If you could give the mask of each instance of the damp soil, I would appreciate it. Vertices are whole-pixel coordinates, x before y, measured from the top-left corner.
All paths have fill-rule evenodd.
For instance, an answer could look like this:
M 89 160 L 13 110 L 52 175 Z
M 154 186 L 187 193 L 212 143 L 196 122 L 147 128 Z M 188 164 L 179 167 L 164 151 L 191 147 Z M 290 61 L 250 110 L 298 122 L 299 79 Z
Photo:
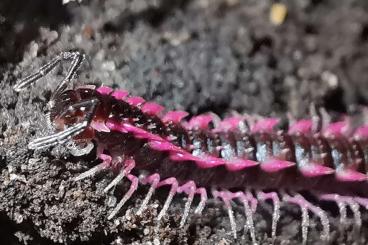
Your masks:
M 223 116 L 234 111 L 265 116 L 290 115 L 299 118 L 307 115 L 310 104 L 325 108 L 332 115 L 355 113 L 368 103 L 368 2 L 364 0 L 313 0 L 283 1 L 288 10 L 286 18 L 281 25 L 274 25 L 269 18 L 272 1 L 261 0 L 200 0 L 196 1 L 170 0 L 139 0 L 73 1 L 63 5 L 61 1 L 37 0 L 30 1 L 2 0 L 0 4 L 0 228 L 1 244 L 250 244 L 249 235 L 241 235 L 245 222 L 242 209 L 237 207 L 236 212 L 240 238 L 234 240 L 231 235 L 227 215 L 220 203 L 210 202 L 201 216 L 192 216 L 185 229 L 177 227 L 185 204 L 181 195 L 176 198 L 161 226 L 157 227 L 155 220 L 167 194 L 167 189 L 158 191 L 144 214 L 139 216 L 134 213 L 148 189 L 142 186 L 113 221 L 105 218 L 128 187 L 126 182 L 107 195 L 102 190 L 114 176 L 109 172 L 75 183 L 71 179 L 97 163 L 94 154 L 79 158 L 73 157 L 62 147 L 35 152 L 27 149 L 29 139 L 48 133 L 44 115 L 50 94 L 65 74 L 65 64 L 49 76 L 22 93 L 15 93 L 12 88 L 18 78 L 24 77 L 61 51 L 77 49 L 87 53 L 87 59 L 79 73 L 76 83 L 103 85 L 127 89 L 133 94 L 158 102 L 170 109 L 186 110 L 192 114 L 211 111 Z M 358 234 L 348 224 L 346 228 L 339 224 L 336 207 L 327 206 L 332 225 L 331 244 L 365 244 L 368 234 L 366 229 L 367 217 L 363 212 L 363 227 Z M 282 208 L 276 244 L 299 244 L 301 240 L 299 209 L 287 205 Z M 267 237 L 271 230 L 271 205 L 265 204 L 255 216 L 257 239 L 262 245 L 272 243 Z M 310 244 L 321 244 L 320 225 L 316 218 L 311 218 L 311 227 L 308 240 Z

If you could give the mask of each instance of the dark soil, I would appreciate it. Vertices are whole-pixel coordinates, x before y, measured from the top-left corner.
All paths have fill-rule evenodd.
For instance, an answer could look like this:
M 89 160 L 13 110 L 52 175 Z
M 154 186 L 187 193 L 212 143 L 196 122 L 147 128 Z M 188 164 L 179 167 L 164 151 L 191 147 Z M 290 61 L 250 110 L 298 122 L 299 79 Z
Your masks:
M 44 114 L 46 104 L 52 91 L 65 73 L 62 67 L 26 91 L 18 94 L 11 90 L 17 79 L 34 70 L 58 52 L 71 49 L 80 49 L 88 55 L 88 61 L 81 70 L 78 79 L 82 83 L 102 84 L 127 89 L 133 93 L 158 102 L 170 109 L 184 109 L 193 114 L 212 111 L 222 116 L 234 110 L 243 113 L 254 113 L 266 116 L 291 114 L 297 117 L 305 116 L 311 103 L 325 107 L 331 114 L 352 113 L 368 103 L 368 2 L 364 0 L 312 0 L 284 1 L 288 9 L 288 17 L 282 25 L 276 26 L 269 21 L 269 13 L 272 1 L 208 0 L 189 1 L 179 0 L 136 0 L 124 1 L 118 0 L 70 2 L 64 6 L 61 1 L 39 0 L 0 0 L 0 166 L 0 244 L 49 244 L 53 243 L 116 244 L 212 244 L 250 243 L 249 237 L 245 235 L 234 241 L 231 235 L 227 216 L 220 203 L 210 203 L 201 217 L 193 216 L 185 229 L 179 229 L 178 225 L 183 208 L 182 198 L 176 198 L 163 225 L 158 230 L 154 220 L 167 194 L 166 190 L 158 191 L 145 214 L 137 217 L 134 212 L 148 189 L 142 186 L 115 221 L 107 221 L 106 217 L 116 201 L 127 189 L 126 184 L 117 189 L 114 195 L 104 195 L 102 190 L 113 176 L 107 173 L 76 183 L 70 179 L 96 163 L 94 155 L 74 159 L 61 147 L 39 152 L 29 151 L 26 146 L 30 138 L 46 134 Z M 278 230 L 278 244 L 300 244 L 300 212 L 293 206 L 284 206 Z M 332 244 L 366 243 L 368 236 L 366 227 L 357 235 L 349 228 L 343 233 L 334 207 L 329 207 L 332 224 Z M 256 227 L 260 243 L 269 243 L 271 217 L 268 206 L 256 214 Z M 321 243 L 319 221 L 313 217 L 308 241 L 312 244 Z M 243 211 L 239 209 L 236 215 L 239 229 L 244 225 Z M 363 213 L 365 227 L 367 220 Z

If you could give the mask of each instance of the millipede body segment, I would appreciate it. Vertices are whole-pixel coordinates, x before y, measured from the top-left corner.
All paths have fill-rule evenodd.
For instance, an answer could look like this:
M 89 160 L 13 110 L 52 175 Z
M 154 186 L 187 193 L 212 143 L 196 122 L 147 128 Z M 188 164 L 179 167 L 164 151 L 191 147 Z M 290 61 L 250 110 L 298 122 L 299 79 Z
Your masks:
M 93 175 L 99 171 L 108 168 L 113 169 L 118 175 L 105 189 L 106 193 L 126 177 L 131 183 L 131 187 L 107 218 L 112 219 L 140 185 L 150 185 L 150 188 L 137 213 L 142 213 L 156 189 L 167 184 L 170 188 L 169 194 L 157 219 L 160 220 L 166 213 L 175 194 L 183 193 L 188 196 L 180 225 L 184 225 L 189 213 L 195 194 L 201 198 L 194 212 L 201 213 L 208 199 L 207 191 L 211 191 L 211 197 L 222 200 L 228 212 L 234 238 L 238 235 L 232 208 L 235 200 L 243 205 L 252 242 L 256 243 L 253 215 L 257 208 L 258 203 L 268 200 L 272 202 L 274 209 L 272 219 L 272 237 L 276 238 L 280 204 L 287 203 L 298 205 L 302 213 L 302 240 L 307 241 L 308 214 L 313 213 L 320 218 L 322 225 L 322 238 L 328 240 L 330 231 L 327 213 L 300 193 L 306 191 L 319 200 L 334 201 L 341 207 L 350 207 L 356 218 L 359 211 L 358 204 L 368 209 L 368 126 L 353 127 L 348 118 L 337 122 L 306 119 L 291 121 L 287 130 L 278 129 L 279 119 L 250 116 L 236 115 L 221 120 L 212 113 L 198 115 L 185 120 L 189 113 L 182 111 L 165 111 L 163 107 L 153 102 L 147 102 L 139 97 L 130 96 L 126 90 L 115 90 L 103 86 L 96 89 L 90 86 L 78 87 L 71 90 L 65 89 L 83 60 L 83 55 L 78 52 L 63 52 L 35 73 L 17 83 L 14 88 L 18 91 L 34 82 L 50 71 L 62 60 L 71 60 L 72 64 L 67 76 L 54 92 L 50 102 L 50 120 L 55 130 L 54 134 L 33 140 L 28 146 L 32 149 L 38 149 L 55 145 L 70 141 L 74 144 L 74 151 L 82 154 L 90 151 L 92 142 L 97 146 L 97 157 L 103 160 L 100 164 L 76 177 L 79 180 Z

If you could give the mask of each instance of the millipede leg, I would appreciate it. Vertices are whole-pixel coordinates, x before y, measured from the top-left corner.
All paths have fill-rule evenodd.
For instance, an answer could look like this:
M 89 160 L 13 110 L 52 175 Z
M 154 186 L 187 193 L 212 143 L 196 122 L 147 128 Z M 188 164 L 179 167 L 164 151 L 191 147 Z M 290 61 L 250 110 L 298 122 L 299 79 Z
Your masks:
M 302 214 L 302 225 L 301 223 L 302 229 L 302 243 L 305 244 L 307 243 L 308 233 L 308 228 L 310 224 L 310 221 L 307 207 L 305 205 L 301 205 L 303 206 L 300 206 Z
M 145 210 L 147 205 L 151 198 L 160 180 L 160 178 L 159 174 L 154 174 L 148 177 L 147 178 L 147 182 L 150 183 L 151 183 L 151 185 L 148 192 L 139 209 L 136 213 L 137 215 L 141 215 L 144 210 Z M 144 182 L 146 182 L 145 180 Z
M 100 154 L 99 157 L 103 162 L 88 170 L 82 173 L 76 177 L 75 176 L 74 181 L 79 181 L 86 178 L 90 177 L 103 170 L 110 166 L 112 158 L 111 157 L 111 156 L 104 154 Z
M 124 177 L 128 175 L 133 168 L 134 168 L 135 164 L 134 160 L 129 159 L 124 161 L 125 165 L 124 164 L 124 169 L 111 181 L 107 187 L 105 187 L 104 192 L 106 193 L 112 188 L 122 181 Z M 120 162 L 119 160 L 118 162 Z
M 320 218 L 321 222 L 323 228 L 321 236 L 323 240 L 329 240 L 330 228 L 330 226 L 328 218 L 325 212 L 320 208 L 307 201 L 302 195 L 296 193 L 291 196 L 285 193 L 282 194 L 283 201 L 295 204 L 299 206 L 301 208 L 302 212 L 302 229 L 303 243 L 306 243 L 307 239 L 307 230 L 309 225 L 309 221 L 308 210 L 312 212 Z
M 344 225 L 344 226 L 346 225 L 347 215 L 346 203 L 341 201 L 337 201 L 336 204 L 338 205 L 340 216 L 340 223 Z
M 108 217 L 108 220 L 111 220 L 119 211 L 126 202 L 127 201 L 129 200 L 132 195 L 136 190 L 138 186 L 138 178 L 135 176 L 130 174 L 127 176 L 131 183 L 130 187 L 128 191 L 117 205 Z
M 86 145 L 82 147 L 78 144 L 75 143 L 77 142 L 71 141 L 66 145 L 66 147 L 72 155 L 78 157 L 89 154 L 93 149 L 94 148 L 94 144 L 91 142 L 87 142 L 87 144 Z
M 82 173 L 76 177 L 75 176 L 74 181 L 79 181 L 83 179 L 87 178 L 94 175 L 99 172 L 103 170 L 104 168 L 105 170 L 105 165 L 102 163 L 99 164 L 88 170 Z
M 169 178 L 159 182 L 158 187 L 165 185 L 171 185 L 171 190 L 170 188 L 169 194 L 166 200 L 162 209 L 158 215 L 157 219 L 159 222 L 166 213 L 169 207 L 175 194 L 176 194 L 178 186 L 178 183 L 176 179 L 174 178 Z
M 347 203 L 351 210 L 353 214 L 354 218 L 354 224 L 359 230 L 362 224 L 361 214 L 359 208 L 359 204 L 355 202 L 352 198 L 348 198 L 348 199 L 344 201 Z
M 354 219 L 354 224 L 356 228 L 360 229 L 360 228 L 362 224 L 361 214 L 359 208 L 359 201 L 356 199 L 351 197 L 345 196 L 341 196 L 337 194 L 323 194 L 325 195 L 320 195 L 320 199 L 329 201 L 333 201 L 336 202 L 339 207 L 341 216 L 340 222 L 345 223 L 346 223 L 346 205 L 348 205 L 353 213 Z M 341 205 L 342 208 L 340 208 Z
M 199 193 L 201 197 L 201 198 L 200 202 L 194 212 L 196 214 L 201 214 L 205 206 L 205 204 L 208 198 L 207 196 L 207 192 L 205 188 L 198 188 L 197 191 L 197 193 Z
M 239 199 L 242 201 L 244 208 L 246 219 L 247 229 L 249 230 L 253 245 L 254 244 L 256 244 L 255 230 L 253 216 L 253 208 L 248 204 L 253 202 L 255 198 L 248 192 L 246 196 L 244 193 L 241 193 Z M 257 205 L 255 205 L 254 210 L 255 211 Z
M 354 200 L 366 209 L 368 210 L 368 198 L 355 197 Z
M 245 212 L 247 226 L 246 224 L 247 229 L 251 232 L 250 233 L 251 238 L 253 244 L 256 244 L 255 230 L 253 218 L 253 210 L 252 210 L 254 207 L 254 212 L 255 210 L 257 205 L 257 201 L 249 191 L 246 192 L 246 194 L 243 192 L 238 192 L 234 193 L 227 191 L 218 191 L 214 190 L 212 195 L 216 198 L 221 198 L 225 204 L 226 209 L 227 209 L 234 238 L 238 237 L 237 236 L 236 231 L 236 224 L 234 218 L 233 212 L 230 204 L 231 200 L 235 198 L 239 199 L 243 204 Z M 252 203 L 253 208 L 250 206 L 249 203 Z
M 360 229 L 362 225 L 362 221 L 360 209 L 359 204 L 352 200 L 348 201 L 349 204 L 348 204 L 353 213 L 354 217 L 354 230 L 356 233 L 354 234 L 359 234 Z
M 295 204 L 299 206 L 301 210 L 302 216 L 302 221 L 301 225 L 302 233 L 302 243 L 306 245 L 308 234 L 309 220 L 309 216 L 307 207 L 306 203 L 302 202 L 302 200 L 294 197 L 292 197 L 284 193 L 282 196 L 283 201 Z
M 253 213 L 257 211 L 256 210 L 258 205 L 258 200 L 257 198 L 253 196 L 252 192 L 250 190 L 246 190 L 244 193 L 244 194 L 248 200 L 249 201 L 251 210 Z
M 254 226 L 253 214 L 256 210 L 258 201 L 249 190 L 244 191 L 246 192 L 240 192 L 232 193 L 232 197 L 234 198 L 238 198 L 243 204 L 244 208 L 245 216 L 247 218 L 246 223 L 246 229 L 244 230 L 249 230 L 250 235 L 253 244 L 256 244 L 256 234 Z
M 123 170 L 108 184 L 109 185 L 105 187 L 103 191 L 106 193 L 113 187 L 117 185 L 117 184 L 121 182 L 126 175 L 126 171 L 124 170 Z
M 274 208 L 272 216 L 272 231 L 271 236 L 273 240 L 273 242 L 276 238 L 276 236 L 277 224 L 280 217 L 280 201 L 277 193 L 275 192 L 263 193 L 265 192 L 260 191 L 256 193 L 259 200 L 265 201 L 269 199 L 270 200 L 273 202 L 273 208 Z
M 185 206 L 184 213 L 180 222 L 180 227 L 183 227 L 188 216 L 190 211 L 190 207 L 192 203 L 196 190 L 196 186 L 194 182 L 192 181 L 190 181 L 188 182 L 182 186 L 181 185 L 178 189 L 178 193 L 184 192 L 188 194 L 188 198 L 186 204 L 185 202 Z
M 368 209 L 368 198 L 367 198 L 355 197 L 357 198 L 352 198 L 354 202 L 358 204 L 359 205 L 363 206 L 367 211 Z M 359 211 L 359 207 L 354 207 L 355 210 Z M 353 211 L 354 213 L 354 210 Z M 360 224 L 361 226 L 361 223 Z
M 228 201 L 224 201 L 226 209 L 227 209 L 228 213 L 229 221 L 230 221 L 231 231 L 232 229 L 234 239 L 238 238 L 237 237 L 237 229 L 235 220 L 234 215 L 234 213 L 232 209 L 231 203 Z
M 67 85 L 74 76 L 82 63 L 85 57 L 84 55 L 77 51 L 65 51 L 67 52 L 62 52 L 55 57 L 50 61 L 41 67 L 38 71 L 18 81 L 14 87 L 13 87 L 15 91 L 19 92 L 48 74 L 50 72 L 62 61 L 71 60 L 71 64 L 69 68 L 66 76 L 59 84 L 57 88 L 53 94 L 51 101 L 50 101 L 52 106 L 55 96 L 59 94 L 66 89 Z
M 28 148 L 31 149 L 40 149 L 49 147 L 54 146 L 58 144 L 62 144 L 66 142 L 72 138 L 72 137 L 77 135 L 83 131 L 88 125 L 88 121 L 83 121 L 85 122 L 79 123 L 70 127 L 63 131 L 50 135 L 38 138 L 33 140 L 28 144 Z
M 233 235 L 234 239 L 238 238 L 237 237 L 237 229 L 233 210 L 231 204 L 231 200 L 234 198 L 233 193 L 231 193 L 227 191 L 222 191 L 212 190 L 212 195 L 216 198 L 220 198 L 224 202 L 226 210 L 227 210 L 231 228 Z

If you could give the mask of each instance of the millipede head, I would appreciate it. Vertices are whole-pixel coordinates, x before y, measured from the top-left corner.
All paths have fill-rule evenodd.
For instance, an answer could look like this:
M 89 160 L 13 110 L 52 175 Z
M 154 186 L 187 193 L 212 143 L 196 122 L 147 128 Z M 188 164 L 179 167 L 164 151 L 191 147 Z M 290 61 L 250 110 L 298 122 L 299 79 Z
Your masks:
M 95 135 L 94 129 L 90 125 L 93 118 L 95 116 L 96 108 L 99 102 L 97 98 L 93 97 L 82 99 L 79 93 L 74 90 L 66 90 L 55 96 L 51 101 L 49 117 L 50 122 L 55 132 L 53 134 L 33 140 L 29 145 L 29 149 L 38 149 L 65 143 L 72 140 L 73 149 L 82 149 L 87 145 L 90 149 L 91 141 Z
M 80 120 L 84 113 L 80 108 L 77 110 L 72 106 L 79 101 L 77 94 L 72 90 L 66 90 L 57 96 L 49 102 L 50 106 L 49 111 L 50 109 L 49 118 L 56 131 L 60 131 L 65 129 L 66 127 L 76 123 Z
M 76 90 L 66 90 L 54 97 L 53 101 L 54 105 L 50 110 L 49 119 L 53 126 L 56 132 L 64 132 L 73 127 L 77 125 L 85 125 L 80 131 L 70 134 L 67 138 L 72 138 L 74 143 L 73 145 L 79 148 L 83 145 L 90 145 L 90 141 L 94 138 L 95 134 L 95 130 L 91 126 L 92 119 L 94 118 L 96 110 L 96 106 L 99 101 L 90 92 L 94 90 L 88 89 L 84 89 L 82 93 L 79 88 Z
M 89 126 L 95 114 L 97 106 L 99 102 L 98 98 L 92 96 L 85 98 L 81 97 L 82 94 L 77 90 L 67 90 L 68 85 L 73 78 L 75 77 L 76 73 L 84 59 L 85 55 L 77 51 L 66 51 L 57 55 L 51 60 L 45 64 L 34 73 L 26 77 L 18 80 L 13 89 L 18 92 L 25 89 L 45 76 L 55 68 L 59 64 L 63 61 L 70 61 L 71 63 L 66 76 L 59 84 L 53 93 L 47 107 L 50 109 L 49 118 L 50 122 L 56 131 L 53 134 L 43 137 L 38 138 L 30 142 L 28 146 L 31 149 L 40 149 L 64 143 L 76 138 L 83 139 L 89 139 L 93 138 L 93 130 L 91 130 Z

